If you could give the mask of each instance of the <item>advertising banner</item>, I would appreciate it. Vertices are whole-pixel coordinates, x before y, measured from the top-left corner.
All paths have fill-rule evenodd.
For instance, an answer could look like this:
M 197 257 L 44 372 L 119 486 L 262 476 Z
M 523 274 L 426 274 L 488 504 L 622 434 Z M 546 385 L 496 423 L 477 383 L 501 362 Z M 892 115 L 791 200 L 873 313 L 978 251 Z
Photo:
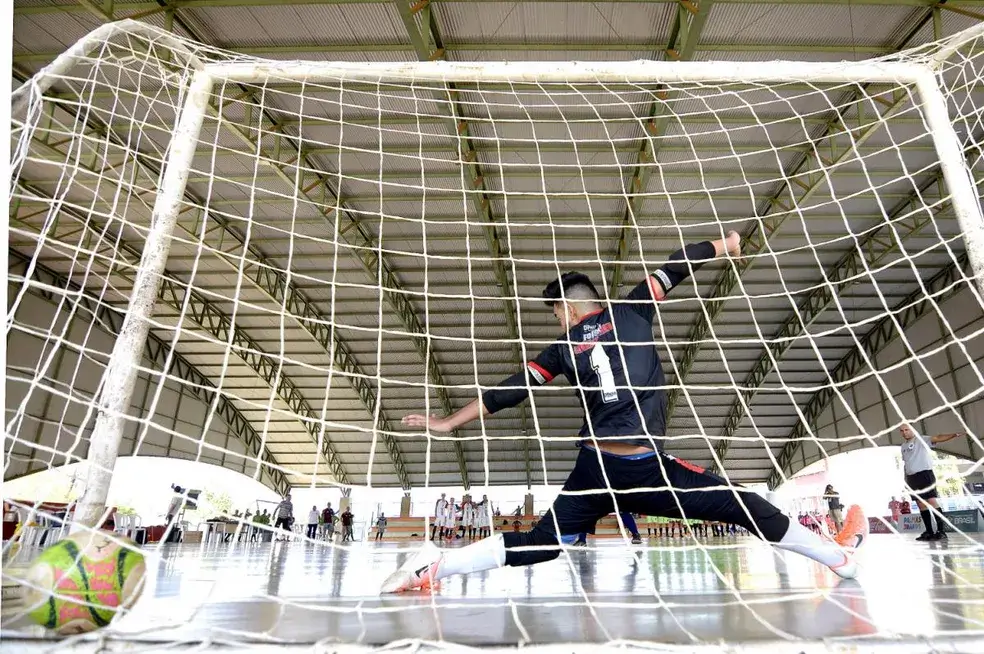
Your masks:
M 892 533 L 892 529 L 886 524 L 886 520 L 890 524 L 892 524 L 891 517 L 887 516 L 883 518 L 870 517 L 868 518 L 869 524 L 869 533 L 876 534 L 885 534 Z
M 947 512 L 944 514 L 946 518 L 951 524 L 944 524 L 945 531 L 952 532 L 956 530 L 967 533 L 974 533 L 979 531 L 979 512 L 975 510 L 962 510 Z
M 979 531 L 982 524 L 979 511 L 972 510 L 945 511 L 944 516 L 951 524 L 944 525 L 945 531 L 952 532 L 956 529 L 966 533 L 975 533 Z M 923 531 L 924 529 L 920 514 L 903 514 L 897 529 L 902 532 Z M 894 523 L 888 515 L 883 518 L 869 518 L 869 532 L 881 534 L 892 533 L 892 529 L 888 526 Z

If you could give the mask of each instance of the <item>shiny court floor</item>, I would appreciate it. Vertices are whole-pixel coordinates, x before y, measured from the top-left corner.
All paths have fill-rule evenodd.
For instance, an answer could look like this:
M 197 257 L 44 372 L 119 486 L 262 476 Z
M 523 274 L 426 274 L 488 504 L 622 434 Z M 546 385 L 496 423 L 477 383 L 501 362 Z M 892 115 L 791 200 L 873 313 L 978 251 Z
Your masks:
M 984 547 L 980 541 L 952 535 L 949 543 L 919 544 L 910 536 L 873 535 L 862 552 L 863 574 L 858 581 L 840 581 L 826 569 L 793 554 L 778 553 L 754 539 L 718 539 L 700 548 L 658 539 L 639 549 L 613 542 L 586 550 L 572 550 L 554 561 L 527 568 L 509 568 L 445 580 L 437 592 L 381 597 L 375 592 L 384 577 L 407 558 L 407 552 L 393 545 L 358 544 L 342 547 L 296 543 L 210 545 L 169 545 L 150 549 L 150 583 L 133 611 L 110 628 L 125 638 L 152 641 L 208 641 L 383 644 L 407 638 L 478 645 L 566 642 L 653 641 L 682 644 L 801 639 L 831 641 L 872 637 L 890 639 L 984 635 Z M 12 605 L 4 603 L 4 636 L 35 634 Z M 8 565 L 3 573 L 8 584 L 18 567 Z

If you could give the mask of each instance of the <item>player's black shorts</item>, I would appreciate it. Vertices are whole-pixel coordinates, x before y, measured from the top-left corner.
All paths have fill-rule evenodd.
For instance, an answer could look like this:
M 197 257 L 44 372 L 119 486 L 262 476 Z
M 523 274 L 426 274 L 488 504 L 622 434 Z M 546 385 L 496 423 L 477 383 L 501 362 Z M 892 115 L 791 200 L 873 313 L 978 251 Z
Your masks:
M 788 527 L 788 521 L 778 509 L 758 495 L 707 473 L 697 466 L 662 453 L 642 459 L 628 459 L 602 453 L 592 448 L 582 447 L 574 467 L 563 488 L 567 492 L 590 491 L 582 494 L 561 493 L 555 501 L 552 510 L 546 513 L 534 529 L 560 542 L 565 534 L 594 533 L 596 523 L 600 518 L 617 511 L 678 519 L 683 518 L 737 524 L 773 542 L 780 540 Z
M 938 497 L 935 473 L 931 470 L 925 470 L 909 475 L 905 476 L 906 485 L 920 498 L 924 500 L 929 500 Z

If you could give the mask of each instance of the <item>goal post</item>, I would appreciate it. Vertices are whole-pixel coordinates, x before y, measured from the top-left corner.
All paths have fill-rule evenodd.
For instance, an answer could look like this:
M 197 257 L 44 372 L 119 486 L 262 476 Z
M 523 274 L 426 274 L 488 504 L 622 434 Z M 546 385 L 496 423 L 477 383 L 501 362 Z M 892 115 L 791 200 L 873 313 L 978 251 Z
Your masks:
M 946 203 L 958 227 L 930 235 L 920 249 L 950 256 L 962 241 L 971 273 L 953 272 L 954 284 L 984 298 L 984 217 L 967 147 L 980 147 L 981 135 L 957 133 L 953 112 L 974 128 L 980 120 L 945 91 L 964 48 L 981 48 L 984 24 L 920 50 L 863 62 L 357 63 L 258 60 L 194 44 L 147 24 L 126 20 L 105 25 L 81 40 L 13 94 L 12 247 L 26 262 L 23 276 L 9 276 L 8 333 L 39 344 L 37 359 L 7 367 L 14 392 L 4 437 L 11 477 L 82 461 L 86 471 L 72 529 L 92 530 L 102 524 L 117 457 L 149 452 L 224 462 L 226 453 L 253 463 L 259 479 L 268 440 L 280 440 L 287 463 L 276 464 L 297 487 L 399 485 L 443 486 L 491 484 L 525 466 L 527 477 L 554 485 L 558 473 L 547 463 L 572 441 L 538 418 L 540 397 L 553 409 L 548 390 L 498 432 L 487 419 L 462 436 L 398 434 L 396 411 L 386 409 L 387 392 L 430 413 L 460 405 L 490 386 L 479 365 L 520 367 L 543 346 L 542 325 L 517 311 L 519 327 L 506 334 L 494 314 L 506 304 L 543 307 L 533 287 L 579 265 L 605 280 L 612 269 L 630 264 L 648 277 L 669 253 L 647 253 L 652 244 L 680 246 L 694 235 L 709 240 L 778 212 L 799 219 L 799 232 L 774 248 L 763 235 L 754 259 L 775 261 L 779 277 L 766 293 L 747 291 L 736 267 L 731 282 L 700 288 L 697 276 L 665 303 L 713 321 L 709 305 L 738 297 L 757 336 L 653 337 L 671 355 L 663 362 L 694 416 L 667 438 L 667 449 L 705 447 L 718 465 L 711 427 L 703 423 L 689 394 L 754 394 L 727 365 L 715 381 L 690 381 L 672 351 L 681 346 L 704 347 L 755 346 L 777 371 L 785 347 L 770 339 L 772 323 L 756 318 L 754 301 L 789 301 L 767 309 L 800 324 L 808 346 L 837 331 L 850 332 L 892 316 L 894 306 L 878 286 L 889 252 L 933 222 Z M 237 446 L 232 430 L 215 435 L 215 406 L 201 408 L 202 426 L 181 425 L 182 390 L 170 415 L 164 408 L 165 389 L 196 383 L 145 361 L 144 348 L 152 329 L 178 354 L 187 346 L 218 378 L 213 392 L 252 417 L 258 452 Z M 875 298 L 858 321 L 846 316 L 834 290 L 809 320 L 797 313 L 800 294 L 838 284 L 871 284 Z M 840 391 L 873 375 L 855 371 L 851 378 L 776 385 L 805 425 L 803 394 Z M 885 386 L 887 410 L 878 434 L 815 437 L 818 452 L 884 436 L 905 417 Z M 110 349 L 96 341 L 84 307 L 110 307 L 126 316 Z M 829 263 L 866 237 L 881 241 L 843 279 L 828 279 Z M 905 129 L 868 151 L 860 144 L 909 101 Z M 916 401 L 912 419 L 930 418 L 980 394 L 984 380 L 931 408 Z M 678 145 L 654 130 L 647 109 L 659 105 L 679 124 Z M 810 259 L 803 277 L 786 284 L 780 262 L 801 252 Z M 941 348 L 920 350 L 903 339 L 901 361 L 916 368 Z M 806 334 L 806 327 L 833 301 L 840 323 Z M 753 435 L 733 438 L 762 445 L 781 477 L 772 441 L 753 423 Z M 631 233 L 638 250 L 633 260 L 611 253 L 611 243 Z M 951 328 L 938 310 L 944 342 L 962 348 L 970 336 Z M 474 246 L 475 232 L 492 229 L 501 249 L 491 253 Z M 623 179 L 635 165 L 652 169 L 652 187 Z M 29 274 L 43 259 L 60 263 L 43 284 Z M 925 143 L 929 160 L 905 161 L 908 145 Z M 66 373 L 52 352 L 67 347 L 76 364 Z M 518 439 L 536 442 L 539 453 L 518 460 Z M 40 396 L 57 398 L 53 415 L 36 415 Z M 868 161 L 896 158 L 875 182 Z M 29 295 L 56 308 L 26 316 Z M 901 235 L 895 226 L 913 214 L 929 216 Z M 941 180 L 938 200 L 923 191 L 937 168 Z M 459 462 L 451 473 L 437 459 L 455 447 Z M 365 447 L 367 453 L 332 445 L 338 434 Z M 983 81 L 973 73 L 958 93 L 970 96 Z M 791 153 L 814 165 L 805 174 L 789 164 Z M 814 205 L 805 202 L 825 182 L 829 197 Z M 500 223 L 476 214 L 474 207 L 495 207 Z M 488 167 L 488 179 L 468 179 L 471 165 Z M 861 195 L 871 199 L 860 222 L 853 222 Z M 524 231 L 540 241 L 528 247 L 511 240 Z M 453 310 L 468 319 L 465 326 L 443 319 Z M 447 108 L 457 102 L 470 108 L 466 118 Z M 899 255 L 918 277 L 913 252 Z M 468 120 L 479 126 L 480 135 L 463 136 Z M 706 203 L 705 213 L 688 212 L 685 203 Z M 623 295 L 605 281 L 604 300 Z M 448 374 L 450 358 L 468 374 Z M 469 470 L 463 446 L 481 466 Z M 856 91 L 860 99 L 839 100 L 843 90 Z M 690 133 L 682 126 L 690 119 L 703 127 Z M 815 215 L 828 231 L 811 232 Z
M 74 529 L 95 528 L 105 520 L 106 501 L 123 434 L 123 425 L 130 407 L 137 374 L 151 325 L 150 321 L 163 280 L 162 276 L 170 250 L 173 234 L 198 141 L 200 131 L 214 81 L 206 70 L 198 70 L 190 79 L 180 115 L 164 166 L 161 186 L 154 203 L 150 224 L 122 326 L 113 348 L 104 378 L 98 403 L 98 414 L 90 439 L 85 489 L 78 503 Z

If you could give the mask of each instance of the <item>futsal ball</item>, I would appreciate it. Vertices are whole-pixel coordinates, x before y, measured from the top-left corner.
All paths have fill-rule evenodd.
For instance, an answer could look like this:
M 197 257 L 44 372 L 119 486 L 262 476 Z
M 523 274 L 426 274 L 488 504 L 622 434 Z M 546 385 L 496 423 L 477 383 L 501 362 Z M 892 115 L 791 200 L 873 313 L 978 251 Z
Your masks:
M 145 562 L 135 543 L 119 536 L 102 532 L 79 532 L 59 541 L 39 554 L 27 572 L 26 581 L 25 605 L 31 608 L 29 615 L 37 624 L 65 635 L 88 632 L 109 624 L 119 610 L 131 608 L 142 590 L 145 571 Z

